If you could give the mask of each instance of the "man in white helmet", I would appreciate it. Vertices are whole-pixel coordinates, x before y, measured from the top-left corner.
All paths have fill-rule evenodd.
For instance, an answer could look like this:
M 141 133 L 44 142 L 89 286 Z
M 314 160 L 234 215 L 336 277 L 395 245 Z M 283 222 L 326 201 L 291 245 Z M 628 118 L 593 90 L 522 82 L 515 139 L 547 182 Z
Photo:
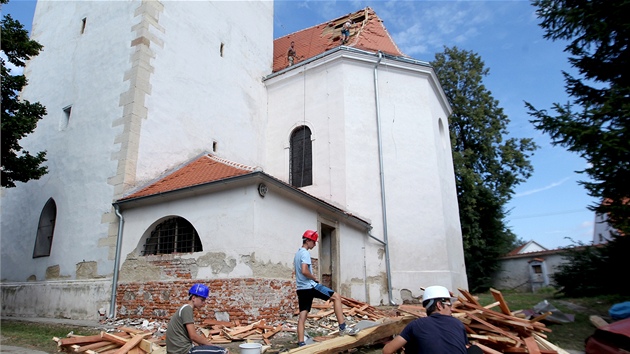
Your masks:
M 404 346 L 406 354 L 459 354 L 466 354 L 469 342 L 464 326 L 461 321 L 451 316 L 451 308 L 453 299 L 448 290 L 442 286 L 430 286 L 425 289 L 423 296 L 423 305 L 427 313 L 427 317 L 419 318 L 408 324 L 403 331 L 383 348 L 383 354 L 391 354 L 396 352 Z

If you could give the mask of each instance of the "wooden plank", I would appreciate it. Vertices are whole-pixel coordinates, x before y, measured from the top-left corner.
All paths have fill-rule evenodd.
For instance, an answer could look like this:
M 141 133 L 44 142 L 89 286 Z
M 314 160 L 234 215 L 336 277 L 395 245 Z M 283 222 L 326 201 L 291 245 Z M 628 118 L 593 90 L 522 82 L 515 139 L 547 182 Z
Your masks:
M 83 346 L 79 346 L 78 348 L 73 349 L 73 352 L 80 353 L 86 352 L 86 351 L 95 349 L 111 344 L 111 342 L 107 341 L 99 341 L 101 342 L 97 342 Z
M 503 343 L 509 345 L 514 345 L 518 344 L 512 339 L 507 337 L 496 335 L 485 335 L 473 334 L 469 334 L 468 337 L 472 339 L 476 339 L 481 340 L 490 341 L 494 343 Z
M 261 321 L 258 321 L 254 323 L 246 326 L 234 328 L 233 330 L 226 330 L 226 332 L 228 332 L 231 337 L 233 337 L 241 333 L 243 333 L 249 331 L 254 328 L 254 326 L 260 322 Z
M 79 336 L 67 338 L 60 338 L 58 341 L 58 346 L 67 345 L 92 343 L 103 340 L 102 339 L 101 333 L 97 335 L 83 336 Z
M 533 333 L 533 337 L 535 338 L 538 343 L 543 343 L 545 347 L 550 348 L 548 349 L 554 350 L 559 354 L 571 354 L 543 338 L 539 335 L 537 333 Z
M 539 322 L 545 318 L 551 315 L 553 313 L 549 311 L 534 318 L 529 320 L 530 323 Z
M 112 349 L 116 349 L 120 347 L 120 345 L 113 343 L 110 342 L 110 344 L 106 346 L 96 349 L 92 350 L 88 350 L 84 353 L 89 354 L 96 354 L 104 352 Z
M 146 331 L 134 328 L 126 327 L 119 327 L 116 329 L 122 332 L 126 332 L 132 334 L 138 334 L 145 333 Z
M 591 315 L 589 318 L 590 322 L 597 328 L 608 325 L 608 324 L 605 320 L 600 317 L 595 315 Z
M 424 309 L 424 307 L 416 305 L 409 305 L 401 304 L 403 305 L 399 305 L 397 309 L 402 312 L 413 315 L 417 317 L 426 317 L 426 309 Z
M 522 340 L 520 338 L 513 335 L 501 329 L 482 319 L 474 315 L 470 315 L 472 319 L 473 319 L 491 328 L 495 332 L 505 336 L 514 340 L 518 344 L 515 346 L 519 346 L 521 343 L 522 345 Z
M 502 354 L 502 353 L 484 345 L 480 343 L 475 343 L 475 345 L 482 349 L 483 353 L 490 354 Z
M 509 315 L 511 316 L 512 314 L 501 292 L 495 289 L 491 288 L 490 287 L 490 292 L 491 292 L 495 300 L 499 302 L 499 306 L 501 310 L 504 314 Z
M 534 337 L 528 336 L 530 337 L 526 337 L 523 339 L 526 347 L 527 348 L 529 353 L 532 354 L 541 354 L 540 349 Z
M 489 304 L 483 307 L 485 308 L 490 309 L 500 305 L 500 303 L 501 302 L 497 301 L 496 302 Z
M 458 290 L 466 299 L 469 302 L 473 304 L 481 307 L 481 305 L 478 301 L 478 300 L 473 297 L 469 292 L 464 289 L 460 288 L 458 288 Z
M 379 341 L 385 338 L 389 338 L 399 333 L 410 322 L 416 318 L 412 316 L 406 316 L 401 318 L 393 319 L 389 322 L 384 323 L 380 325 L 363 329 L 355 336 L 345 336 L 335 337 L 320 343 L 308 345 L 290 350 L 288 353 L 311 354 L 334 354 L 344 352 L 350 349 L 366 345 L 370 345 Z
M 202 324 L 205 326 L 211 326 L 218 325 L 226 327 L 234 327 L 234 325 L 232 322 L 220 321 L 212 319 L 205 319 Z
M 120 345 L 123 345 L 127 343 L 128 339 L 123 338 L 119 336 L 110 333 L 104 332 L 102 332 L 102 338 L 114 343 L 116 343 Z
M 272 330 L 268 332 L 263 334 L 263 338 L 266 339 L 268 339 L 274 335 L 282 330 L 282 326 L 280 325 L 278 326 Z
M 147 333 L 143 334 L 138 334 L 136 335 L 125 344 L 117 351 L 116 350 L 115 354 L 127 354 L 130 350 L 138 345 L 143 340 L 145 336 L 149 335 L 151 333 Z

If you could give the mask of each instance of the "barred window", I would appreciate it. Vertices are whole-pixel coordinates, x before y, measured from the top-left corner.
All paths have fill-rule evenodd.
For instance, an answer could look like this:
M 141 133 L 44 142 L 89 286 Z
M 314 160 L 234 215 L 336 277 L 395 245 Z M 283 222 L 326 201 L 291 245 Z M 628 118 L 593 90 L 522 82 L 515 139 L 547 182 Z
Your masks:
M 50 197 L 41 212 L 37 232 L 33 254 L 33 258 L 50 256 L 56 220 L 57 209 L 55 201 Z
M 198 252 L 202 251 L 202 245 L 198 234 L 192 224 L 185 219 L 180 217 L 175 217 L 158 224 L 147 239 L 144 248 L 143 255 L 153 255 L 162 254 L 181 253 Z
M 291 185 L 298 187 L 312 185 L 312 153 L 311 130 L 305 126 L 300 126 L 293 131 L 290 138 L 290 175 Z

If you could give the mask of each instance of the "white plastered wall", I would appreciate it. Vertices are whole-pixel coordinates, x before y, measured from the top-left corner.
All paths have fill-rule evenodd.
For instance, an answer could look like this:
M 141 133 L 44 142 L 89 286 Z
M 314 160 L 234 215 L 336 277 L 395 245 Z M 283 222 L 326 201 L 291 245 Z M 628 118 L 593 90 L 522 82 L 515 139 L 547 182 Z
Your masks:
M 108 225 L 102 222 L 102 216 L 110 210 L 114 188 L 106 180 L 115 174 L 116 162 L 112 160 L 112 154 L 119 149 L 114 142 L 121 129 L 112 127 L 112 122 L 121 116 L 122 110 L 119 106 L 119 94 L 126 89 L 123 79 L 124 68 L 128 66 L 134 2 L 118 2 L 113 6 L 108 2 L 56 1 L 41 1 L 37 4 L 31 37 L 44 46 L 44 50 L 27 64 L 25 72 L 29 81 L 21 96 L 33 102 L 38 101 L 46 107 L 47 115 L 39 122 L 35 131 L 19 142 L 30 153 L 46 150 L 49 173 L 40 179 L 18 184 L 16 188 L 2 190 L 2 279 L 12 281 L 45 280 L 47 267 L 59 265 L 58 279 L 75 279 L 77 265 L 82 262 L 97 262 L 99 275 L 112 275 L 113 263 L 108 257 L 108 249 L 97 244 L 107 235 Z M 31 259 L 40 214 L 48 198 L 53 198 L 57 206 L 57 218 L 50 257 Z M 64 108 L 72 105 L 70 121 L 66 125 Z M 83 19 L 87 19 L 84 33 L 80 33 Z
M 421 295 L 420 287 L 439 284 L 454 290 L 458 287 L 467 287 L 447 119 L 450 111 L 430 67 L 384 59 L 378 69 L 379 94 L 388 231 L 394 302 L 401 302 L 400 290 L 409 289 L 415 297 Z M 374 79 L 373 73 L 377 58 L 369 56 L 338 51 L 319 60 L 267 80 L 269 99 L 268 157 L 267 171 L 288 181 L 288 137 L 293 128 L 305 123 L 313 131 L 313 185 L 302 189 L 371 221 L 373 235 L 382 240 L 383 234 Z M 378 276 L 383 271 L 384 263 L 378 242 L 368 242 L 365 250 L 368 255 L 367 275 Z M 340 267 L 359 274 L 359 264 L 346 258 Z M 440 119 L 443 125 L 443 133 L 439 127 Z M 353 245 L 356 250 L 364 245 Z
M 159 23 L 163 31 L 152 28 L 152 33 L 164 44 L 151 46 L 156 56 L 151 62 L 153 69 L 151 76 L 151 94 L 146 98 L 147 118 L 142 123 L 138 160 L 137 185 L 206 151 L 213 152 L 213 143 L 217 148 L 215 153 L 230 160 L 252 166 L 260 165 L 263 157 L 259 148 L 263 134 L 266 117 L 266 92 L 261 78 L 270 73 L 272 60 L 273 6 L 272 1 L 163 1 L 164 6 Z

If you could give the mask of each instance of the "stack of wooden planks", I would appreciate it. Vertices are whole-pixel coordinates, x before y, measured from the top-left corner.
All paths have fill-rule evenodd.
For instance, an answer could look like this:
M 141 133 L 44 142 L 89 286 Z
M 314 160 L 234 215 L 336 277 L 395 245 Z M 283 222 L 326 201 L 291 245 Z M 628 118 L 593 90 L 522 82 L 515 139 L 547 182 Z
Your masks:
M 458 301 L 452 306 L 453 316 L 459 318 L 464 324 L 471 342 L 480 347 L 484 353 L 494 354 L 503 353 L 557 354 L 569 354 L 567 352 L 547 341 L 547 333 L 551 332 L 541 320 L 550 315 L 550 312 L 529 320 L 517 316 L 511 312 L 501 293 L 497 290 L 491 289 L 495 302 L 486 306 L 482 306 L 477 299 L 464 289 L 458 289 L 462 296 L 458 297 Z M 498 306 L 499 310 L 492 310 Z
M 270 338 L 284 329 L 282 325 L 267 325 L 265 321 L 261 320 L 245 326 L 237 325 L 236 323 L 212 320 L 208 319 L 203 322 L 203 326 L 199 330 L 214 344 L 225 344 L 234 341 L 247 341 L 258 340 L 263 342 L 267 345 L 271 345 Z
M 70 335 L 66 338 L 52 338 L 57 342 L 59 351 L 71 353 L 102 354 L 143 354 L 147 353 L 158 354 L 166 354 L 166 349 L 153 341 L 151 337 L 154 333 L 130 328 L 121 327 L 115 333 L 101 332 L 100 334 L 88 336 L 80 336 Z

